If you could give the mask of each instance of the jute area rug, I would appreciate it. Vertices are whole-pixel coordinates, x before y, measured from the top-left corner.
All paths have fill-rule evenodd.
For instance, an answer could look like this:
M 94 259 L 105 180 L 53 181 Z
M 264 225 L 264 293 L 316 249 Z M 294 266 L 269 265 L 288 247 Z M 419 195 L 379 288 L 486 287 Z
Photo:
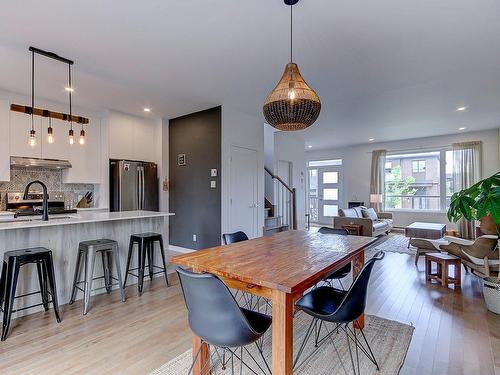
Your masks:
M 361 374 L 378 374 L 391 375 L 398 374 L 404 362 L 414 329 L 412 326 L 374 316 L 366 315 L 366 325 L 364 331 L 380 366 L 379 372 L 360 350 L 359 354 Z M 332 340 L 326 340 L 313 355 L 298 367 L 294 369 L 294 374 L 323 375 L 352 374 L 352 366 L 345 334 L 341 329 L 338 334 L 333 332 Z M 161 375 L 188 374 L 192 361 L 192 351 L 188 350 L 151 373 L 151 375 Z M 311 317 L 300 311 L 294 318 L 294 354 L 298 351 L 311 321 Z M 219 363 L 212 371 L 212 374 L 230 375 L 232 370 L 231 365 L 227 366 L 226 370 L 222 370 L 217 355 L 212 348 L 211 353 L 213 363 Z M 264 338 L 264 354 L 269 364 L 271 363 L 271 328 Z M 314 351 L 314 342 L 310 339 L 298 364 Z M 265 366 L 253 344 L 247 348 L 261 366 Z M 254 368 L 258 374 L 262 373 L 251 359 L 249 355 L 244 352 L 243 357 L 244 361 Z M 234 369 L 234 374 L 240 374 L 240 364 L 235 360 Z M 249 370 L 243 367 L 242 374 L 253 374 Z M 332 332 L 332 325 L 327 325 L 328 330 Z M 327 332 L 323 327 L 322 334 Z M 351 341 L 351 346 L 354 355 L 354 349 Z

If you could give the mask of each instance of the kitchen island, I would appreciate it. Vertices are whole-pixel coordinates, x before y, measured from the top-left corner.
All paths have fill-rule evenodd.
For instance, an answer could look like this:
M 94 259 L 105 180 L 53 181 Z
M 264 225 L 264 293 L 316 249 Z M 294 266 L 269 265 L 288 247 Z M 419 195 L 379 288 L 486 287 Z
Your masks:
M 100 212 L 93 211 L 67 215 L 56 215 L 50 216 L 49 221 L 42 221 L 40 217 L 18 218 L 13 220 L 0 222 L 0 258 L 7 251 L 24 248 L 41 246 L 52 250 L 53 255 L 58 296 L 60 305 L 65 304 L 69 301 L 71 294 L 71 288 L 78 250 L 78 245 L 81 241 L 105 238 L 115 240 L 119 243 L 121 271 L 124 276 L 130 235 L 135 233 L 150 232 L 162 233 L 164 239 L 164 243 L 168 244 L 168 217 L 172 213 L 146 211 Z M 36 268 L 34 265 L 22 266 L 17 289 L 17 295 L 39 290 Z M 34 295 L 26 298 L 17 299 L 15 308 L 20 308 L 40 302 L 40 295 Z M 102 276 L 102 268 L 100 259 L 96 258 L 94 276 Z M 37 311 L 37 307 L 19 312 L 23 315 Z M 136 283 L 137 279 L 133 277 L 129 277 L 128 285 Z M 159 252 L 155 251 L 156 265 L 160 261 Z M 94 287 L 102 286 L 101 280 L 96 280 Z M 132 268 L 137 266 L 136 255 L 132 263 Z M 77 299 L 81 299 L 83 293 L 79 293 Z

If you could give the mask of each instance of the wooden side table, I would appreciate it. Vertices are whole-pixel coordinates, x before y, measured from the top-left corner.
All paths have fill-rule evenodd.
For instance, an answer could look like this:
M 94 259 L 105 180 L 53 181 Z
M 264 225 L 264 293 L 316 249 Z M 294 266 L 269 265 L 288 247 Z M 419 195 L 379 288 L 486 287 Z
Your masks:
M 342 225 L 342 228 L 348 230 L 349 234 L 354 235 L 361 236 L 362 230 L 362 225 L 354 224 L 346 224 Z
M 448 286 L 448 284 L 454 284 L 456 288 L 461 286 L 461 259 L 455 256 L 449 254 L 437 253 L 429 253 L 425 255 L 425 265 L 426 281 L 430 281 L 435 280 L 441 283 L 442 286 Z M 454 265 L 454 275 L 452 278 L 449 274 L 449 265 Z M 437 263 L 437 272 L 435 273 L 432 272 L 432 262 Z

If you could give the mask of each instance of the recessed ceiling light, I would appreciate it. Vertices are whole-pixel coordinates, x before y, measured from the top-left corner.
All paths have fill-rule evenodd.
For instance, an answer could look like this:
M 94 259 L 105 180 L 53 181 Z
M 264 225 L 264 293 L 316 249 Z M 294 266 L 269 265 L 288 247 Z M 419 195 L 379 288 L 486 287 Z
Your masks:
M 466 127 L 461 127 L 457 129 L 460 131 L 462 131 L 466 129 Z
M 369 138 L 369 142 L 373 142 L 374 140 L 374 138 Z
M 65 87 L 65 90 L 69 92 L 74 92 L 74 89 L 71 87 Z
M 460 106 L 462 107 L 457 107 L 456 110 L 457 111 L 459 112 L 464 111 L 467 109 L 467 106 Z
M 313 146 L 312 145 L 308 145 L 308 148 L 312 148 Z
M 147 107 L 146 106 L 143 110 L 145 111 L 143 112 L 151 112 L 151 109 Z

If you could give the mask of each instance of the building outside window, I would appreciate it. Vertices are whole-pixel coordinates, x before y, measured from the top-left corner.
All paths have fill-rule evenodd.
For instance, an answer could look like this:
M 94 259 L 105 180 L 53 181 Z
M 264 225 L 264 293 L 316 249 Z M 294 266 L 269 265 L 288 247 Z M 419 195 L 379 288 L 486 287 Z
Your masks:
M 425 172 L 426 166 L 426 161 L 424 160 L 412 160 L 412 172 L 415 173 L 421 173 Z
M 453 154 L 451 150 L 437 150 L 428 152 L 413 152 L 393 154 L 388 154 L 386 159 L 385 174 L 385 181 L 386 187 L 384 204 L 386 209 L 391 210 L 403 209 L 412 210 L 445 210 L 449 205 L 451 196 L 453 192 L 453 176 L 452 172 Z

